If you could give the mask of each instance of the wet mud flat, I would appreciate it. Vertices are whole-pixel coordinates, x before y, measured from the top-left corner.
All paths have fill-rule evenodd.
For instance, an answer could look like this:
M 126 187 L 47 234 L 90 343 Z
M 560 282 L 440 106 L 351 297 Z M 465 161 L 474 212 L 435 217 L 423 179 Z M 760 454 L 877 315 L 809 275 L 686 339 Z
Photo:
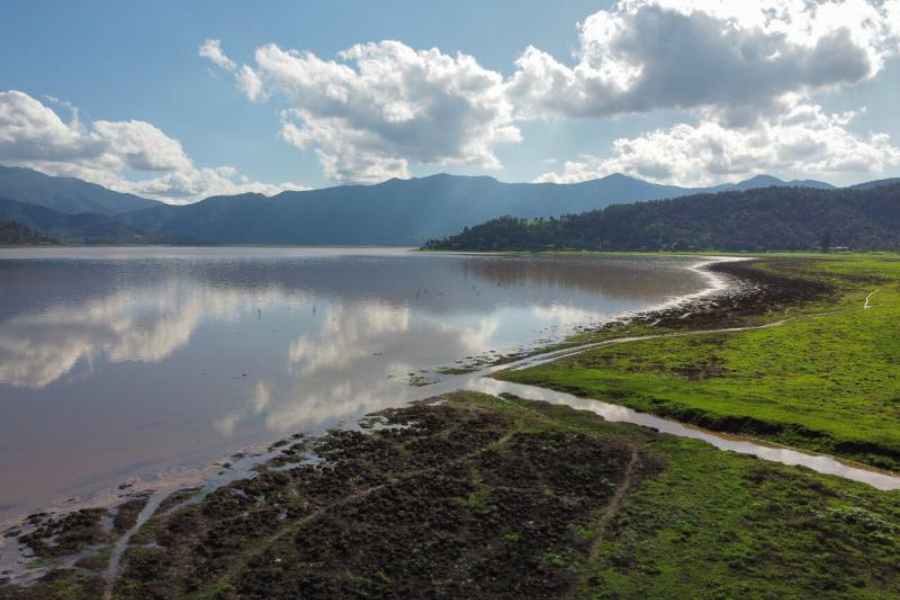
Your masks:
M 750 258 L 745 260 L 714 262 L 706 266 L 705 270 L 724 279 L 730 285 L 719 293 L 696 299 L 688 303 L 645 312 L 629 318 L 624 322 L 628 325 L 650 325 L 659 329 L 669 328 L 675 330 L 708 329 L 745 326 L 755 318 L 769 314 L 783 314 L 786 309 L 804 302 L 822 301 L 833 296 L 837 290 L 828 283 L 798 276 L 797 271 L 805 264 L 811 262 L 801 259 L 779 258 L 765 260 Z M 622 326 L 620 322 L 613 322 L 592 331 L 596 332 L 612 330 Z M 759 268 L 762 262 L 770 263 L 778 269 Z
M 74 597 L 100 597 L 118 572 L 122 554 L 145 521 L 155 514 L 162 514 L 176 507 L 200 501 L 210 492 L 231 481 L 255 475 L 257 465 L 271 461 L 273 465 L 284 460 L 283 446 L 300 435 L 271 444 L 252 444 L 200 469 L 189 469 L 173 473 L 168 477 L 127 479 L 114 488 L 86 497 L 72 497 L 61 503 L 35 512 L 19 519 L 6 521 L 0 529 L 0 598 L 13 597 L 37 598 L 70 597 L 65 591 L 71 587 L 78 590 Z
M 177 596 L 213 589 L 239 597 L 348 597 L 437 595 L 442 597 L 483 596 L 532 597 L 564 595 L 577 581 L 567 567 L 575 557 L 589 552 L 589 540 L 579 538 L 576 531 L 592 527 L 594 512 L 607 505 L 626 475 L 633 450 L 625 443 L 563 433 L 517 431 L 517 420 L 500 412 L 445 398 L 443 403 L 428 402 L 375 415 L 373 432 L 333 431 L 325 437 L 288 448 L 288 455 L 263 468 L 258 477 L 220 488 L 195 507 L 151 521 L 137 539 L 162 546 L 129 550 L 115 591 L 120 597 Z M 291 453 L 312 448 L 320 461 L 291 466 Z
M 102 597 L 107 587 L 102 574 L 107 567 L 116 542 L 137 524 L 140 513 L 146 507 L 151 495 L 149 492 L 123 494 L 124 499 L 113 506 L 81 508 L 70 512 L 58 513 L 39 512 L 31 515 L 18 525 L 0 533 L 4 538 L 4 549 L 24 561 L 37 565 L 52 565 L 33 588 L 27 585 L 33 583 L 30 577 L 25 577 L 24 586 L 17 585 L 21 570 L 3 570 L 0 574 L 0 597 L 27 598 L 64 597 L 71 586 L 78 591 L 79 597 Z
M 900 497 L 866 486 L 713 449 L 701 443 L 626 424 L 611 423 L 589 413 L 564 406 L 468 392 L 457 392 L 369 416 L 362 431 L 332 431 L 321 437 L 293 437 L 279 445 L 281 454 L 259 466 L 255 476 L 232 482 L 198 499 L 191 490 L 176 491 L 131 538 L 115 574 L 87 561 L 53 571 L 30 587 L 0 587 L 0 598 L 353 598 L 376 597 L 496 598 L 635 597 L 720 597 L 812 594 L 822 598 L 900 594 Z M 77 519 L 77 530 L 96 531 L 96 514 Z
M 589 555 L 596 514 L 611 503 L 623 486 L 653 472 L 656 464 L 625 439 L 602 439 L 565 431 L 527 431 L 517 417 L 467 401 L 462 393 L 372 415 L 367 421 L 370 431 L 333 431 L 321 438 L 291 440 L 283 445 L 283 454 L 259 467 L 257 476 L 220 487 L 199 502 L 178 506 L 191 498 L 188 492 L 161 506 L 133 537 L 122 561 L 122 569 L 108 591 L 120 598 L 173 598 L 214 591 L 224 597 L 321 597 L 416 596 L 533 597 L 564 596 L 580 582 L 570 566 Z M 0 598 L 39 597 L 64 581 L 85 598 L 106 589 L 103 578 L 84 564 L 52 572 L 31 588 L 0 588 Z M 99 511 L 70 514 L 56 527 L 64 531 L 69 522 L 92 545 L 101 534 Z

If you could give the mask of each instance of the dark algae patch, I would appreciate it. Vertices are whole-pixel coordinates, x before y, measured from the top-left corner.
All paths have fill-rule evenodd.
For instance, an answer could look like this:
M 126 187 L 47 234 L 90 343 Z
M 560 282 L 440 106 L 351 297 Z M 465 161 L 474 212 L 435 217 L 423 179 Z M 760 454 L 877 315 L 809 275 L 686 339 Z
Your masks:
M 106 584 L 99 572 L 107 566 L 109 555 L 109 544 L 115 539 L 105 526 L 109 516 L 107 508 L 88 508 L 57 516 L 41 513 L 33 515 L 25 521 L 34 529 L 18 537 L 18 541 L 29 549 L 37 560 L 50 562 L 71 557 L 78 557 L 72 567 L 55 568 L 43 576 L 31 586 L 20 587 L 7 583 L 0 576 L 0 599 L 15 599 L 42 600 L 48 598 L 101 598 L 106 591 Z
M 156 511 L 158 513 L 163 513 L 170 510 L 175 507 L 188 501 L 201 491 L 201 488 L 197 487 L 193 487 L 174 491 L 161 501 Z
M 366 431 L 333 431 L 320 438 L 304 438 L 303 452 L 316 454 L 318 460 L 269 462 L 252 478 L 233 482 L 195 502 L 156 512 L 127 550 L 121 570 L 110 588 L 82 568 L 57 570 L 29 588 L 0 587 L 0 598 L 97 598 L 107 591 L 112 598 L 361 598 L 365 597 L 506 598 L 883 598 L 900 596 L 900 495 L 797 468 L 768 463 L 635 426 L 607 422 L 594 415 L 563 406 L 467 392 L 458 392 L 405 408 L 378 412 L 379 426 Z
M 109 514 L 106 508 L 86 508 L 58 517 L 49 517 L 40 522 L 34 531 L 19 537 L 19 542 L 28 546 L 38 558 L 49 558 L 73 555 L 91 546 L 105 543 L 111 540 L 103 525 L 103 519 Z
M 7 600 L 88 599 L 92 600 L 102 598 L 107 590 L 107 586 L 102 577 L 96 574 L 87 573 L 78 568 L 55 569 L 30 586 L 26 587 L 4 586 L 0 584 L 0 599 Z

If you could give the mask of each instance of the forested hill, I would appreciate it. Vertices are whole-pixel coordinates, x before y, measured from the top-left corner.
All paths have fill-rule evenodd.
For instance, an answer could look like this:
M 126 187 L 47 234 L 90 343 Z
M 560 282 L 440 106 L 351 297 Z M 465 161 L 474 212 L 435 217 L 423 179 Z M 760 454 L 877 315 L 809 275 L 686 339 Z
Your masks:
M 624 251 L 691 250 L 814 250 L 826 247 L 847 247 L 854 250 L 900 250 L 900 184 L 868 189 L 841 189 L 827 190 L 775 187 L 714 194 L 700 194 L 673 199 L 611 206 L 604 209 L 553 219 L 522 219 L 503 217 L 466 229 L 460 234 L 426 243 L 426 248 L 449 250 L 532 250 L 565 249 Z
M 9 245 L 45 245 L 57 243 L 55 239 L 36 230 L 14 221 L 4 221 L 0 220 L 0 246 Z

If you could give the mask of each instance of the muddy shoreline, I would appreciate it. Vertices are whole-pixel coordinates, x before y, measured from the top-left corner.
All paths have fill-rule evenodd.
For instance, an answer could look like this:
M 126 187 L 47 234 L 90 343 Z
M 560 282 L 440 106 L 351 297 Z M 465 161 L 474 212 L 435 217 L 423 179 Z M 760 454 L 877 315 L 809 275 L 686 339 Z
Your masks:
M 220 485 L 249 470 L 259 463 L 266 447 L 275 440 L 269 439 L 229 451 L 208 463 L 187 465 L 126 478 L 109 487 L 86 493 L 79 493 L 68 497 L 64 496 L 13 517 L 0 520 L 0 543 L 2 543 L 2 532 L 19 526 L 36 513 L 60 514 L 88 508 L 101 507 L 112 509 L 135 494 L 153 491 L 157 488 L 188 487 L 202 484 L 205 480 L 218 479 Z M 565 337 L 555 338 L 541 338 L 522 346 L 520 350 L 503 354 L 493 351 L 455 365 L 445 365 L 410 375 L 408 384 L 413 387 L 421 387 L 425 393 L 444 376 L 475 373 L 489 367 L 505 364 L 527 357 L 545 354 L 555 349 L 570 346 Z M 700 306 L 708 299 L 729 291 L 728 285 L 719 280 L 710 279 L 710 285 L 695 293 L 673 299 L 665 306 Z M 631 313 L 612 319 L 618 322 L 628 322 L 633 319 L 641 319 L 664 309 L 651 308 L 637 313 Z M 715 271 L 709 268 L 710 261 L 698 258 L 698 262 L 688 270 L 696 270 L 698 265 L 703 265 L 702 270 Z M 576 325 L 571 329 L 576 333 L 594 329 L 589 325 Z M 229 464 L 226 472 L 222 474 L 224 464 Z M 713 258 L 712 263 L 721 259 Z
M 623 324 L 613 323 L 594 331 L 606 331 L 622 325 L 651 325 L 658 328 L 685 329 L 715 329 L 741 326 L 747 324 L 748 319 L 769 314 L 783 314 L 784 310 L 799 303 L 825 299 L 834 293 L 834 289 L 825 284 L 761 269 L 755 266 L 767 260 L 758 258 L 744 258 L 746 259 L 710 262 L 703 269 L 727 280 L 728 285 L 717 293 L 682 304 L 646 311 L 636 315 Z M 781 264 L 801 264 L 802 260 L 778 258 Z
M 638 450 L 622 440 L 594 440 L 570 433 L 517 435 L 513 418 L 453 401 L 452 395 L 370 415 L 364 425 L 370 431 L 333 431 L 320 438 L 295 437 L 278 444 L 281 455 L 259 466 L 254 477 L 231 482 L 202 497 L 199 493 L 175 492 L 155 510 L 154 517 L 134 535 L 124 557 L 124 569 L 113 582 L 104 578 L 100 553 L 47 573 L 30 588 L 0 585 L 0 598 L 40 597 L 60 582 L 77 597 L 182 597 L 240 571 L 237 594 L 258 597 L 337 597 L 377 595 L 386 588 L 400 597 L 431 587 L 441 596 L 559 596 L 577 583 L 564 564 L 573 552 L 585 553 L 588 544 L 571 539 L 571 527 L 590 527 L 592 512 L 611 502 L 622 485 L 652 472 L 654 463 L 649 457 L 635 468 Z M 95 547 L 106 539 L 100 522 L 108 515 L 101 509 L 86 509 L 39 524 L 35 532 L 21 537 L 45 556 Z M 303 526 L 303 542 L 297 546 L 282 524 L 292 522 L 289 534 Z M 261 538 L 267 543 L 249 555 L 237 551 Z M 347 568 L 367 572 L 368 577 L 345 578 Z M 301 498 L 292 498 L 291 490 L 301 490 Z M 596 460 L 578 461 L 593 453 Z

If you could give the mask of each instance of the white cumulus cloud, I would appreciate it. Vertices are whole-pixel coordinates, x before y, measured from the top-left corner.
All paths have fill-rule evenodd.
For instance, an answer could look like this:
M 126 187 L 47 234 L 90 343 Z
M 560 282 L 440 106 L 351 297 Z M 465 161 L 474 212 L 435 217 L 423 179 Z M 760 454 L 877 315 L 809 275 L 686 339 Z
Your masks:
M 725 124 L 746 125 L 774 109 L 785 110 L 784 97 L 853 84 L 873 77 L 882 69 L 885 58 L 896 53 L 900 36 L 897 1 L 833 0 L 621 0 L 610 9 L 598 11 L 579 25 L 580 36 L 574 64 L 569 65 L 532 46 L 517 59 L 517 70 L 509 84 L 509 93 L 520 118 L 593 118 L 663 109 L 691 109 L 701 107 L 715 109 Z
M 856 113 L 826 114 L 819 105 L 799 104 L 788 111 L 773 118 L 760 120 L 754 127 L 728 128 L 713 120 L 705 120 L 696 125 L 679 124 L 649 132 L 636 137 L 615 140 L 611 154 L 603 157 L 589 157 L 565 163 L 562 171 L 543 174 L 537 181 L 567 183 L 589 180 L 619 172 L 655 182 L 697 186 L 744 178 L 764 172 L 802 172 L 808 177 L 825 177 L 839 173 L 878 173 L 900 166 L 900 148 L 892 144 L 887 135 L 874 133 L 864 136 L 853 134 L 846 128 Z
M 228 58 L 224 53 L 221 46 L 221 41 L 216 39 L 207 39 L 199 50 L 199 55 L 210 60 L 215 64 L 220 67 L 227 70 L 234 70 L 237 66 L 235 62 Z
M 0 163 L 31 168 L 53 175 L 73 176 L 106 186 L 117 191 L 128 192 L 173 203 L 189 203 L 212 195 L 256 192 L 270 195 L 288 189 L 304 189 L 300 185 L 291 183 L 271 184 L 250 181 L 231 166 L 197 167 L 185 152 L 180 142 L 148 122 L 135 120 L 123 121 L 96 120 L 89 124 L 81 124 L 74 110 L 72 119 L 67 123 L 51 108 L 23 92 L 12 90 L 0 93 Z M 145 174 L 144 179 L 131 178 L 134 173 Z
M 376 182 L 392 177 L 408 177 L 410 164 L 468 164 L 490 169 L 501 167 L 493 148 L 496 143 L 520 141 L 520 132 L 512 122 L 513 108 L 506 96 L 503 78 L 499 73 L 483 68 L 473 57 L 464 54 L 448 55 L 437 49 L 415 50 L 395 40 L 356 45 L 338 54 L 335 60 L 325 60 L 310 52 L 286 50 L 272 44 L 256 49 L 254 68 L 243 64 L 237 72 L 238 84 L 250 100 L 259 100 L 278 93 L 291 107 L 283 111 L 282 138 L 301 149 L 314 149 L 328 178 L 340 182 Z

